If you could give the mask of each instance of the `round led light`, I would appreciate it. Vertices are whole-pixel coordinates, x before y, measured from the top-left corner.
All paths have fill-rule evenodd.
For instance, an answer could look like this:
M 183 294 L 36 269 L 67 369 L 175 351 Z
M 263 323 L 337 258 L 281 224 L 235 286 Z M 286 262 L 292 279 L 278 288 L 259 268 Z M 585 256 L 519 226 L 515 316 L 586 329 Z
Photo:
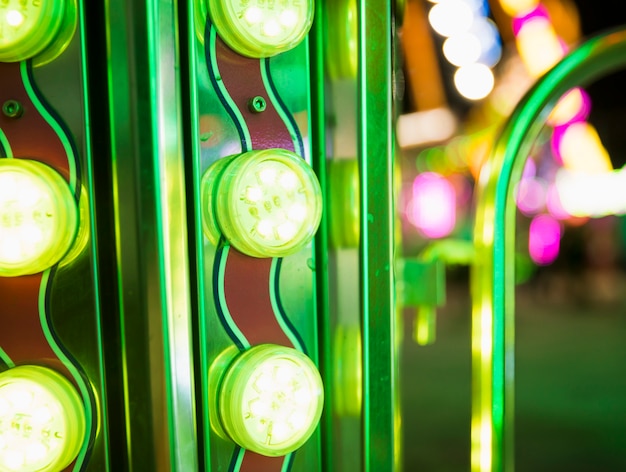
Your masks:
M 38 273 L 58 263 L 69 249 L 76 235 L 78 224 L 78 212 L 76 204 L 68 184 L 57 172 L 42 163 L 25 159 L 5 159 L 0 159 L 0 276 L 14 276 Z
M 299 351 L 283 346 L 266 344 L 253 347 L 236 358 L 226 372 L 219 394 L 219 409 L 223 427 L 232 440 L 244 448 L 266 456 L 281 456 L 294 451 L 304 444 L 312 434 L 318 424 L 323 406 L 323 386 L 319 372 L 311 360 Z
M 71 0 L 39 0 L 35 1 L 13 0 L 1 0 L 0 5 L 0 62 L 16 62 L 30 58 L 41 52 L 53 42 L 64 24 L 67 3 Z
M 320 222 L 322 206 L 320 185 L 311 167 L 302 159 L 292 152 L 280 148 L 242 153 L 227 161 L 222 159 L 211 166 L 203 179 L 204 216 L 205 220 L 204 229 L 210 239 L 215 240 L 215 229 L 219 229 L 233 246 L 242 252 L 254 257 L 280 257 L 295 253 L 311 241 Z
M 237 0 L 208 0 L 208 11 L 220 37 L 234 50 L 242 55 L 255 58 L 269 57 L 291 49 L 298 45 L 307 34 L 311 26 L 313 18 L 314 4 L 313 0 L 283 0 L 279 1 L 251 0 L 244 2 Z
M 15 472 L 55 472 L 63 470 L 77 455 L 84 440 L 86 429 L 84 410 L 80 397 L 70 382 L 61 375 L 50 369 L 38 366 L 28 366 L 24 365 L 12 368 L 0 374 L 0 470 Z

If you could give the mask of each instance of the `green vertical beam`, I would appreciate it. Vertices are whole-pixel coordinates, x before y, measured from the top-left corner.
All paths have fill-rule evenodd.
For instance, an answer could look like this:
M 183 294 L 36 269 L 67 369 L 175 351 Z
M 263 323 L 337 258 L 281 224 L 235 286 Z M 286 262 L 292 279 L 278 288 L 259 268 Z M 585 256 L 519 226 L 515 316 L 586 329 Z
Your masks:
M 394 327 L 395 323 L 393 256 L 394 242 L 392 92 L 392 53 L 391 44 L 392 34 L 391 5 L 389 0 L 363 0 L 358 4 L 359 25 L 358 108 L 357 112 L 359 143 L 359 156 L 361 187 L 361 236 L 360 249 L 363 351 L 363 420 L 364 470 L 374 472 L 392 471 L 395 467 L 396 364 Z
M 145 0 L 141 1 L 111 0 L 104 7 L 107 42 L 108 88 L 112 157 L 113 205 L 116 239 L 117 293 L 120 322 L 120 349 L 126 427 L 127 471 L 197 471 L 197 454 L 192 354 L 185 183 L 182 137 L 177 17 L 177 3 L 163 0 Z
M 561 96 L 572 88 L 585 85 L 626 65 L 626 30 L 617 30 L 591 39 L 575 50 L 542 77 L 526 95 L 505 124 L 488 160 L 482 169 L 476 192 L 476 215 L 474 237 L 476 255 L 472 270 L 471 290 L 472 298 L 472 353 L 473 388 L 471 438 L 471 472 L 511 472 L 514 468 L 513 433 L 514 326 L 515 296 L 514 274 L 516 206 L 513 191 L 518 182 L 531 147 L 538 137 L 547 117 Z
M 333 340 L 330 308 L 329 253 L 329 234 L 328 207 L 327 203 L 315 238 L 316 282 L 319 342 L 319 366 L 325 389 L 325 406 L 320 423 L 322 436 L 322 456 L 321 461 L 323 470 L 332 471 L 334 442 L 333 433 L 333 413 L 335 409 L 333 396 L 334 388 L 334 360 L 332 356 L 332 346 Z M 309 49 L 311 84 L 311 141 L 312 165 L 318 177 L 322 191 L 323 201 L 328 202 L 327 156 L 326 109 L 327 99 L 325 57 L 327 32 L 325 17 L 325 2 L 317 1 L 315 5 L 315 20 L 310 33 Z

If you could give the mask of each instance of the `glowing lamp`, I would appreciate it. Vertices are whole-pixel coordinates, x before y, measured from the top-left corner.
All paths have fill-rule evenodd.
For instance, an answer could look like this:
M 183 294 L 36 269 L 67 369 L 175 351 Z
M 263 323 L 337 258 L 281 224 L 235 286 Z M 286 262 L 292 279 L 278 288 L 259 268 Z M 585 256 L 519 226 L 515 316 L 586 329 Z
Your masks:
M 73 243 L 78 228 L 78 210 L 70 188 L 64 179 L 53 169 L 39 162 L 23 159 L 6 159 L 0 159 L 0 276 L 14 276 L 37 273 L 49 268 L 61 260 Z
M 5 0 L 0 3 L 0 62 L 16 62 L 30 58 L 41 52 L 53 42 L 61 30 L 65 20 L 68 0 L 47 0 L 33 1 Z
M 236 358 L 228 369 L 224 377 L 219 394 L 219 410 L 223 428 L 233 441 L 244 448 L 266 456 L 281 456 L 294 451 L 304 444 L 313 433 L 319 421 L 323 406 L 323 384 L 317 368 L 309 358 L 295 349 L 271 344 L 264 344 L 253 347 Z
M 203 179 L 203 217 L 205 233 L 214 242 L 220 231 L 233 246 L 243 253 L 255 257 L 282 257 L 299 251 L 311 241 L 320 223 L 322 210 L 321 189 L 313 170 L 305 161 L 294 153 L 283 149 L 269 149 L 248 152 L 220 160 L 209 168 Z
M 56 472 L 62 470 L 74 460 L 78 453 L 84 440 L 86 429 L 84 410 L 80 397 L 73 386 L 65 377 L 50 369 L 38 366 L 22 365 L 0 373 L 0 470 L 15 472 Z
M 280 2 L 269 2 L 261 0 L 255 0 L 244 2 L 237 0 L 208 0 L 208 11 L 220 37 L 234 50 L 240 54 L 248 57 L 259 58 L 273 56 L 296 47 L 307 35 L 312 23 L 314 11 L 314 0 L 284 0 Z

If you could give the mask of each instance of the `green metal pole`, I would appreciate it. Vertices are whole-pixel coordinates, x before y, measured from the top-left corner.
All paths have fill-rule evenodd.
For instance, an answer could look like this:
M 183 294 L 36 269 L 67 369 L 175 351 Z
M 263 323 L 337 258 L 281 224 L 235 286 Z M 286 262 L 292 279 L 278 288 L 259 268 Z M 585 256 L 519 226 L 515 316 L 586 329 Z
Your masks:
M 116 239 L 117 294 L 119 302 L 121 357 L 127 442 L 128 470 L 193 471 L 198 469 L 196 438 L 187 231 L 180 88 L 177 13 L 177 3 L 163 0 L 147 0 L 135 2 L 111 0 L 105 8 L 108 74 L 108 96 L 110 117 L 114 216 Z
M 359 156 L 361 187 L 361 230 L 360 251 L 363 349 L 363 422 L 364 470 L 375 472 L 391 471 L 395 469 L 396 454 L 395 450 L 396 382 L 395 312 L 394 293 L 394 228 L 392 94 L 392 51 L 391 44 L 392 36 L 391 5 L 389 0 L 364 0 L 358 4 L 359 43 L 358 48 L 358 107 L 357 116 L 359 140 Z
M 513 191 L 519 180 L 530 149 L 544 125 L 546 118 L 564 93 L 574 87 L 584 85 L 626 65 L 626 30 L 617 30 L 592 38 L 571 53 L 541 78 L 522 100 L 504 126 L 495 145 L 491 156 L 481 171 L 476 194 L 476 216 L 474 236 L 476 255 L 472 271 L 471 289 L 472 297 L 472 349 L 473 389 L 471 433 L 472 437 L 471 470 L 475 472 L 511 472 L 514 468 L 513 435 L 514 324 L 514 275 L 515 221 L 516 209 Z

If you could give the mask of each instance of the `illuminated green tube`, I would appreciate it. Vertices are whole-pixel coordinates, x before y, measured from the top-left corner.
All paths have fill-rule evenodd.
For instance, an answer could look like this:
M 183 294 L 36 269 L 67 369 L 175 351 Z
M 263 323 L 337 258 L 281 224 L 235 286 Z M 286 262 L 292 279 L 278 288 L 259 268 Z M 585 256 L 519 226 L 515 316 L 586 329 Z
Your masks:
M 514 320 L 514 259 L 516 206 L 513 196 L 515 185 L 520 179 L 526 158 L 546 119 L 562 95 L 572 88 L 585 85 L 626 66 L 626 30 L 616 30 L 592 38 L 571 53 L 542 77 L 523 99 L 505 124 L 488 160 L 481 171 L 476 194 L 476 216 L 474 238 L 476 257 L 472 269 L 472 360 L 473 378 L 471 472 L 512 471 L 514 467 L 513 438 Z

